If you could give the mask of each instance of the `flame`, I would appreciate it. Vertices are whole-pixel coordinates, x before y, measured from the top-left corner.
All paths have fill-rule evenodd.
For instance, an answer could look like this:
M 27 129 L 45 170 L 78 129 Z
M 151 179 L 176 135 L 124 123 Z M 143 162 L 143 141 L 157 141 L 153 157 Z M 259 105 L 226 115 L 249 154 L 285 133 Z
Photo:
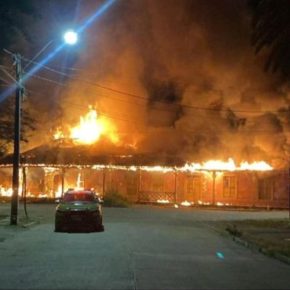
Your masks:
M 4 197 L 4 196 L 7 197 L 11 197 L 13 193 L 13 189 L 11 188 L 5 188 L 0 185 L 0 195 Z
M 245 170 L 260 171 L 264 171 L 273 170 L 273 169 L 269 164 L 264 161 L 256 161 L 252 163 L 245 162 L 245 161 L 241 162 L 239 166 L 237 166 L 232 158 L 229 158 L 228 161 L 212 160 L 207 161 L 203 163 L 188 163 L 183 166 L 184 167 L 179 168 L 180 171 L 188 171 L 193 172 L 199 170 L 206 170 L 210 171 L 214 170 L 227 171 L 236 171 Z
M 54 135 L 54 139 L 59 139 L 67 137 L 74 140 L 74 142 L 82 144 L 87 144 L 87 145 L 95 143 L 100 140 L 101 136 L 105 137 L 115 144 L 119 142 L 119 137 L 117 133 L 116 127 L 106 118 L 104 116 L 100 117 L 98 116 L 97 111 L 90 106 L 88 112 L 84 116 L 80 116 L 79 124 L 75 126 L 69 128 L 69 134 L 66 134 L 58 127 Z
M 63 186 L 59 185 L 57 191 L 55 191 L 55 198 L 61 198 L 62 194 L 62 187 Z
M 258 161 L 260 162 L 254 162 L 251 164 L 250 164 L 247 162 L 242 162 L 240 166 L 241 170 L 250 170 L 265 171 L 274 169 L 270 166 L 270 165 L 263 161 Z
M 99 118 L 96 110 L 89 108 L 89 112 L 84 116 L 80 116 L 80 123 L 76 126 L 70 129 L 70 138 L 75 139 L 77 142 L 85 144 L 92 144 L 98 141 L 103 134 L 109 139 L 110 139 L 112 143 L 117 143 L 119 140 L 117 133 L 116 135 L 116 130 L 112 123 L 103 117 Z
M 54 139 L 58 140 L 56 139 L 61 139 L 65 137 L 63 132 L 62 131 L 60 127 L 57 127 L 56 131 L 53 136 L 54 136 Z
M 174 172 L 194 172 L 201 171 L 205 172 L 212 171 L 241 171 L 245 170 L 252 171 L 270 171 L 274 168 L 264 161 L 256 161 L 252 163 L 246 162 L 245 161 L 241 162 L 239 166 L 236 165 L 232 158 L 229 158 L 227 162 L 218 160 L 210 160 L 203 163 L 186 163 L 183 167 L 178 167 L 158 166 L 160 165 L 152 166 L 137 166 L 131 165 L 133 166 L 111 165 L 93 165 L 91 169 L 101 170 L 105 168 L 120 170 L 136 171 L 139 170 L 151 172 L 159 172 L 163 173 Z

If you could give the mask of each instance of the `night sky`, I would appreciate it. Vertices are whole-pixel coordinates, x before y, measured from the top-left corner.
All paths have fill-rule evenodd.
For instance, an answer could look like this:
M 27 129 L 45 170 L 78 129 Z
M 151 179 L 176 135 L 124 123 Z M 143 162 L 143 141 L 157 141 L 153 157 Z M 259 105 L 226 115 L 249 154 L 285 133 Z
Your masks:
M 49 141 L 50 133 L 61 124 L 71 124 L 78 121 L 80 115 L 85 113 L 89 105 L 95 106 L 99 113 L 105 115 L 116 125 L 123 144 L 118 148 L 107 149 L 120 153 L 127 142 L 136 142 L 138 152 L 153 152 L 157 154 L 174 154 L 188 161 L 200 161 L 208 159 L 227 159 L 232 156 L 236 161 L 247 160 L 265 160 L 274 165 L 281 163 L 287 154 L 288 146 L 287 136 L 289 129 L 289 89 L 278 73 L 265 72 L 264 66 L 268 53 L 267 49 L 256 54 L 251 44 L 252 20 L 248 1 L 235 1 L 147 0 L 127 0 L 115 2 L 107 12 L 89 26 L 80 37 L 80 43 L 70 51 L 66 48 L 49 65 L 61 74 L 44 69 L 36 74 L 52 81 L 33 78 L 27 84 L 27 88 L 31 90 L 27 103 L 30 111 L 37 117 L 38 126 L 26 148 L 30 148 Z M 23 54 L 29 59 L 50 39 L 58 37 L 54 31 L 62 31 L 71 25 L 77 27 L 105 1 L 79 1 L 64 1 L 62 5 L 56 1 L 42 1 L 36 5 L 37 11 L 41 16 L 29 24 L 35 36 L 23 44 Z

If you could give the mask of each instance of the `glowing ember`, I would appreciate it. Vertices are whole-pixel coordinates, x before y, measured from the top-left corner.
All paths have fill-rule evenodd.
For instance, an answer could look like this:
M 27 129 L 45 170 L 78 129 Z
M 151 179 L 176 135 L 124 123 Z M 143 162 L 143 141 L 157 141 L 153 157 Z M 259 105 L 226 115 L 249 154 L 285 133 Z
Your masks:
M 105 137 L 115 144 L 119 142 L 119 138 L 115 127 L 108 119 L 103 116 L 99 117 L 96 110 L 89 107 L 89 112 L 85 115 L 80 117 L 80 121 L 79 124 L 73 127 L 69 128 L 69 134 L 66 134 L 58 127 L 54 135 L 54 139 L 59 139 L 68 137 L 73 140 L 77 143 L 84 144 L 91 144 L 95 143 L 100 140 L 101 137 Z
M 182 204 L 180 205 L 188 207 L 192 205 L 194 203 L 189 202 L 186 200 L 180 203 Z
M 170 203 L 169 202 L 169 200 L 161 199 L 157 200 L 157 203 L 166 204 Z

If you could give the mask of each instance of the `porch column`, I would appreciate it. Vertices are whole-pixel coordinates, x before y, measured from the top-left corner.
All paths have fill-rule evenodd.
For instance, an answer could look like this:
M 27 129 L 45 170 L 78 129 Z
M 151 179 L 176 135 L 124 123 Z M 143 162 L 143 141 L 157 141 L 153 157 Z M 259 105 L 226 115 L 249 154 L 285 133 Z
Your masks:
M 176 169 L 174 173 L 175 175 L 175 186 L 174 199 L 175 204 L 177 201 L 177 172 Z
M 215 190 L 216 176 L 216 171 L 213 171 L 212 173 L 213 181 L 212 196 L 212 202 L 214 206 L 215 203 Z
M 22 171 L 22 194 L 24 209 L 25 215 L 27 219 L 28 217 L 27 209 L 26 198 L 27 187 L 26 176 L 26 168 L 27 167 L 23 166 Z
M 104 198 L 106 187 L 106 168 L 103 168 L 103 174 L 102 189 L 102 194 Z
M 139 203 L 140 201 L 140 192 L 141 178 L 141 170 L 139 166 L 138 170 L 138 174 L 137 185 L 137 197 Z
M 61 171 L 61 197 L 63 197 L 64 193 L 64 184 L 65 172 L 65 168 L 63 167 Z

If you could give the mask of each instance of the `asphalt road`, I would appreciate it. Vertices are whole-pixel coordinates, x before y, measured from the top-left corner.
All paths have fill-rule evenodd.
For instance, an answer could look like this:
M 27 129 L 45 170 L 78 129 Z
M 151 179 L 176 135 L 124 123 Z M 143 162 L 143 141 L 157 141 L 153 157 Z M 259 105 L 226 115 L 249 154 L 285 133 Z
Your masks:
M 34 205 L 29 207 L 30 215 L 39 220 L 40 224 L 27 228 L 4 226 L 0 226 L 0 289 L 290 289 L 290 266 L 243 247 L 215 232 L 210 226 L 209 221 L 252 218 L 287 217 L 287 212 L 243 212 L 146 207 L 136 207 L 127 209 L 105 208 L 104 213 L 105 232 L 97 233 L 53 233 L 53 205 Z M 10 208 L 6 205 L 0 205 L 0 215 L 6 213 Z

